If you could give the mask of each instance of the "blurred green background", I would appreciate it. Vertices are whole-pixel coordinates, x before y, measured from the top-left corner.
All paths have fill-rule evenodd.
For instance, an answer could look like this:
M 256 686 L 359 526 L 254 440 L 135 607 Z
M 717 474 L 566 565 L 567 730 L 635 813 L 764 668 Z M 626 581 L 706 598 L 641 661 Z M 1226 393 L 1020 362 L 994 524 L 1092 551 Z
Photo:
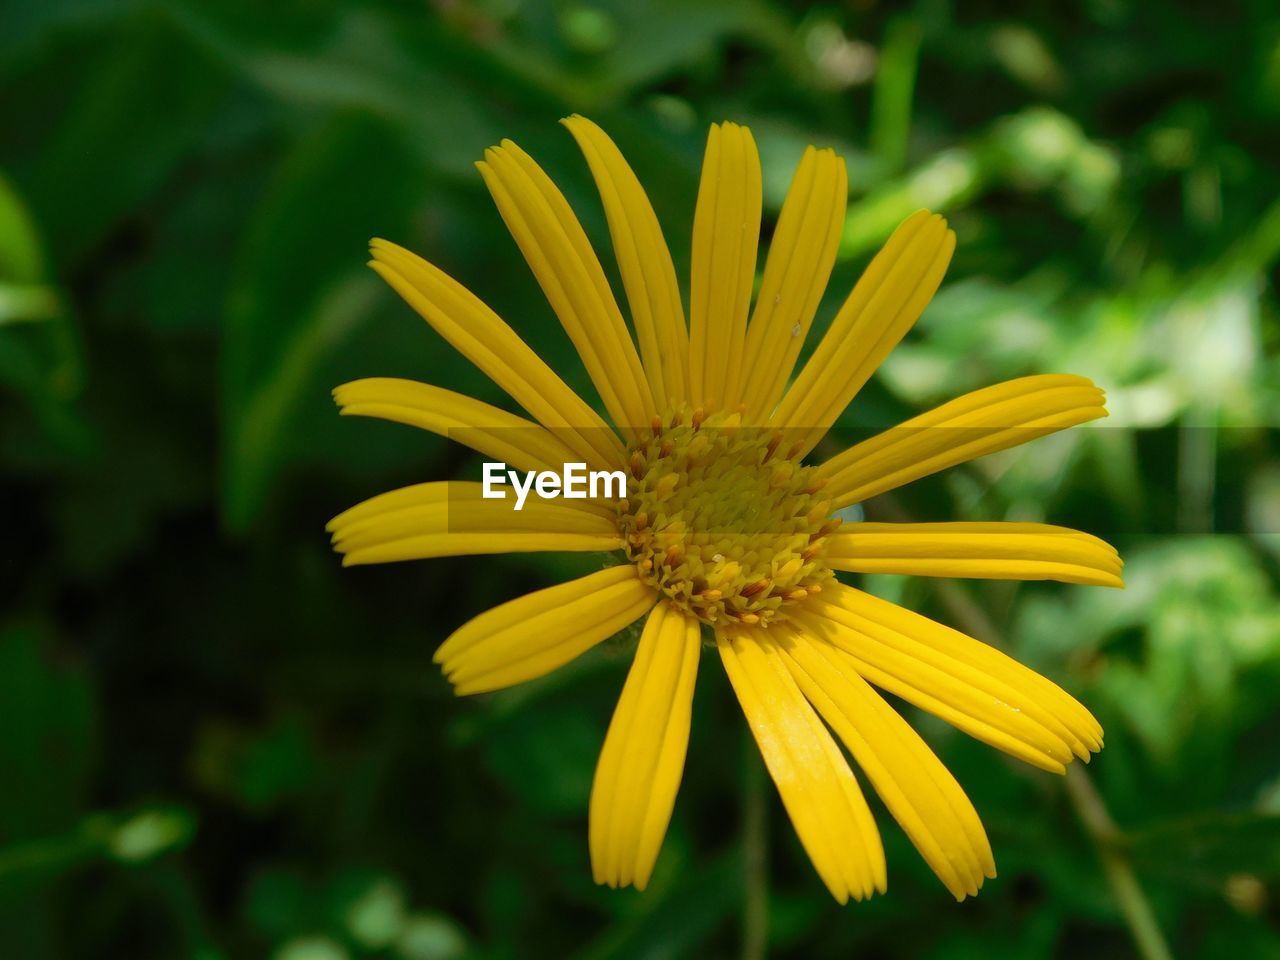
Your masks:
M 1195 4 L 1130 0 L 1028 5 L 1022 20 L 997 3 L 821 4 L 686 2 L 48 0 L 0 5 L 0 318 L 0 957 L 325 959 L 733 957 L 766 903 L 771 955 L 785 957 L 1128 957 L 1158 927 L 1176 957 L 1280 957 L 1280 392 L 1275 264 L 1280 251 L 1280 14 L 1271 0 Z M 609 258 L 602 212 L 584 163 L 557 118 L 577 110 L 613 134 L 650 191 L 683 275 L 706 126 L 727 118 L 751 125 L 763 154 L 768 223 L 806 143 L 835 146 L 849 161 L 852 206 L 820 329 L 888 230 L 919 205 L 946 212 L 960 237 L 949 280 L 923 320 L 839 424 L 831 448 L 967 389 L 1033 371 L 1087 374 L 1109 390 L 1112 419 L 932 478 L 867 508 L 880 518 L 1049 519 L 1108 536 L 1128 558 L 1128 590 L 871 578 L 869 589 L 1007 646 L 1080 696 L 1107 726 L 1107 749 L 1072 783 L 1018 765 L 930 719 L 912 716 L 970 793 L 990 832 L 1001 874 L 975 900 L 956 906 L 882 810 L 890 893 L 841 910 L 825 894 L 744 742 L 743 723 L 714 657 L 703 662 L 686 778 L 663 856 L 646 895 L 592 886 L 584 817 L 593 764 L 629 659 L 626 637 L 535 685 L 457 702 L 429 658 L 446 633 L 488 606 L 581 570 L 591 557 L 474 558 L 342 571 L 322 524 L 351 503 L 399 484 L 477 472 L 441 439 L 390 424 L 337 418 L 328 389 L 362 375 L 408 376 L 503 401 L 363 265 L 369 236 L 394 238 L 449 270 L 503 314 L 577 388 L 589 384 L 471 167 L 486 146 L 510 135 L 547 166 Z

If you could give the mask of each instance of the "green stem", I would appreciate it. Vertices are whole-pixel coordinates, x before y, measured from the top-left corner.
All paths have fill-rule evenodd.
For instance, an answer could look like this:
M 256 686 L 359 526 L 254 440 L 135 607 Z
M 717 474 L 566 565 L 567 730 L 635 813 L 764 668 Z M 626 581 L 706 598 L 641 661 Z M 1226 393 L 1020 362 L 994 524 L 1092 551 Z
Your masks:
M 743 854 L 744 886 L 742 928 L 742 960 L 764 960 L 767 949 L 769 910 L 768 869 L 768 824 L 767 779 L 754 739 L 747 734 L 743 759 L 743 774 L 745 798 L 743 816 Z
M 1172 955 L 1149 902 L 1132 867 L 1118 842 L 1121 835 L 1102 798 L 1085 769 L 1077 763 L 1068 767 L 1065 780 L 1067 795 L 1097 850 L 1107 881 L 1118 903 L 1142 960 L 1172 960 Z M 937 585 L 937 595 L 950 614 L 968 633 L 997 648 L 1005 647 L 1000 630 L 959 584 L 940 580 Z
M 1145 960 L 1172 960 L 1172 956 L 1149 902 L 1142 890 L 1132 866 L 1119 847 L 1120 833 L 1094 784 L 1082 767 L 1074 764 L 1068 768 L 1065 780 L 1068 793 L 1079 816 L 1096 847 L 1109 883 L 1128 924 L 1140 956 Z

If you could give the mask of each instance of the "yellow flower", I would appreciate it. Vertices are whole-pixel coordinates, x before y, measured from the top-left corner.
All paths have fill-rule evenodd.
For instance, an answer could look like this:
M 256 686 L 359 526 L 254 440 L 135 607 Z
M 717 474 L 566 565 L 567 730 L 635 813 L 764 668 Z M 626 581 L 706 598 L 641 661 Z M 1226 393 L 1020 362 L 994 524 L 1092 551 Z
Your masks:
M 841 528 L 838 510 L 946 467 L 1105 415 L 1103 393 L 1085 378 L 1065 375 L 1030 376 L 972 392 L 812 466 L 802 462 L 930 301 L 949 263 L 956 239 L 941 217 L 922 210 L 904 221 L 870 264 L 798 375 L 791 375 L 833 266 L 846 204 L 846 166 L 831 150 L 808 149 L 794 174 L 751 310 L 761 215 L 761 165 L 749 130 L 728 122 L 710 130 L 694 221 L 688 325 L 672 260 L 650 202 L 614 143 L 593 123 L 577 115 L 564 121 L 585 155 L 601 195 L 636 335 L 633 340 L 600 263 L 564 196 L 530 157 L 509 140 L 489 150 L 478 167 L 510 231 L 587 368 L 616 432 L 476 296 L 435 267 L 391 242 L 374 240 L 371 265 L 436 330 L 507 392 L 533 421 L 438 387 L 392 379 L 357 380 L 334 391 L 344 414 L 383 417 L 447 435 L 523 471 L 561 470 L 567 461 L 628 473 L 629 495 L 621 500 L 530 499 L 518 513 L 508 500 L 485 499 L 479 482 L 427 482 L 375 497 L 336 517 L 329 527 L 346 564 L 517 551 L 622 551 L 623 559 L 602 571 L 516 599 L 471 620 L 451 635 L 434 655 L 460 695 L 492 691 L 545 675 L 644 617 L 638 648 L 600 755 L 590 800 L 589 847 L 596 882 L 645 888 L 669 822 L 686 755 L 692 699 L 704 632 L 710 633 L 797 834 L 823 881 L 840 903 L 885 889 L 885 862 L 877 827 L 835 734 L 947 889 L 961 900 L 995 873 L 991 849 L 972 803 L 927 745 L 873 687 L 880 687 L 1003 751 L 1051 772 L 1102 747 L 1102 727 L 1061 688 L 988 645 L 835 580 L 833 571 L 1070 581 L 1119 587 L 1121 563 L 1112 547 L 1087 534 L 1037 523 L 854 523 Z

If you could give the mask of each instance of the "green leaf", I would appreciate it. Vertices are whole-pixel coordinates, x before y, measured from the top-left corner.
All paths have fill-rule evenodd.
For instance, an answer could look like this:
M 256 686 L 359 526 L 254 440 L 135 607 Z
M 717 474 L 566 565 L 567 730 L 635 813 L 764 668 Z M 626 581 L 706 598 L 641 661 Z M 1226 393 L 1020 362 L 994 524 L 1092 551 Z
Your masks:
M 1141 866 L 1186 880 L 1216 885 L 1236 874 L 1252 875 L 1266 882 L 1280 881 L 1280 815 L 1248 812 L 1232 813 L 1215 812 L 1150 826 L 1126 834 L 1124 847 Z
M 223 336 L 223 513 L 231 530 L 244 530 L 260 512 L 280 470 L 322 443 L 319 437 L 300 432 L 302 413 L 322 411 L 335 424 L 329 392 L 337 382 L 323 380 L 325 365 L 369 320 L 376 304 L 386 297 L 383 286 L 366 267 L 368 239 L 375 235 L 402 236 L 412 204 L 415 171 L 397 140 L 381 125 L 362 118 L 341 115 L 301 140 L 284 160 L 250 226 L 232 286 Z
M 618 922 L 579 954 L 574 960 L 602 960 L 615 957 L 626 957 L 635 960 L 674 960 L 681 957 L 701 955 L 697 949 L 741 904 L 743 863 L 741 851 L 736 847 L 701 868 L 690 870 L 659 897 L 647 893 L 641 910 L 634 915 Z
M 890 22 L 879 56 L 872 101 L 870 136 L 871 148 L 885 175 L 897 172 L 905 161 L 912 118 L 912 106 L 922 33 L 919 24 L 912 18 L 898 18 Z
M 71 68 L 83 77 L 78 84 L 79 95 L 67 104 L 37 166 L 28 175 L 28 194 L 51 245 L 61 263 L 71 263 L 92 249 L 125 215 L 136 214 L 208 138 L 216 111 L 225 105 L 227 79 L 198 48 L 185 41 L 161 13 L 144 6 L 99 35 L 82 60 Z M 66 69 L 53 64 L 52 72 Z
M 89 769 L 92 741 L 93 701 L 86 671 L 76 666 L 55 664 L 48 640 L 33 628 L 18 627 L 0 631 L 0 731 L 0 766 L 13 783 L 23 787 L 0 791 L 0 841 L 38 836 L 68 826 L 83 802 Z
M 28 210 L 11 183 L 4 177 L 0 175 L 0 279 L 15 284 L 36 284 L 43 280 L 45 271 L 44 258 L 38 233 Z M 0 323 L 5 315 L 0 311 Z
M 395 955 L 406 960 L 461 960 L 466 955 L 468 947 L 466 935 L 455 921 L 445 915 L 437 913 L 416 913 L 408 917 L 395 946 Z
M 40 439 L 48 438 L 63 449 L 84 451 L 85 435 L 70 406 L 82 386 L 83 374 L 80 341 L 59 291 L 47 279 L 43 243 L 27 206 L 9 181 L 0 174 L 0 386 L 9 388 L 25 399 L 25 407 L 12 415 L 19 425 L 11 459 L 28 459 Z
M 580 703 L 567 696 L 559 696 L 541 703 L 536 723 L 530 723 L 525 716 L 513 715 L 507 722 L 494 726 L 487 736 L 485 756 L 491 769 L 525 803 L 546 814 L 575 815 L 585 808 L 602 740 L 602 731 L 584 717 Z

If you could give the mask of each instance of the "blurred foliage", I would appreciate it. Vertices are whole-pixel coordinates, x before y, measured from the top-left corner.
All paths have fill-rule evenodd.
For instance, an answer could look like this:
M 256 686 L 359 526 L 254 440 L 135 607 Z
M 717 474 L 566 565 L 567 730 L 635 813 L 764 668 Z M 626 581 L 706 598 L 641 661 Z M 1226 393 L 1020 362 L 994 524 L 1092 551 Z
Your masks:
M 1177 957 L 1280 957 L 1280 450 L 1280 379 L 1275 266 L 1280 250 L 1280 16 L 1273 3 L 1112 0 L 1029 7 L 1018 21 L 997 3 L 787 5 L 773 0 L 362 2 L 356 0 L 49 0 L 0 6 L 0 469 L 6 531 L 0 613 L 0 953 L 17 957 L 270 957 L 285 960 L 726 956 L 737 952 L 743 895 L 741 718 L 713 662 L 702 671 L 688 771 L 667 845 L 646 895 L 595 888 L 587 864 L 585 809 L 594 760 L 629 658 L 625 637 L 535 685 L 456 703 L 429 658 L 447 632 L 487 606 L 581 569 L 581 558 L 486 558 L 342 571 L 328 550 L 323 521 L 352 502 L 395 485 L 475 468 L 436 439 L 382 423 L 339 421 L 328 389 L 360 375 L 412 376 L 502 403 L 497 390 L 457 357 L 363 267 L 367 238 L 387 235 L 423 253 L 480 292 L 578 389 L 590 387 L 471 167 L 486 146 L 509 135 L 545 164 L 606 248 L 599 200 L 559 116 L 583 111 L 611 131 L 650 190 L 678 262 L 685 265 L 704 129 L 722 117 L 751 124 L 763 151 L 768 221 L 807 142 L 835 146 L 849 159 L 852 202 L 821 326 L 891 227 L 922 204 L 947 213 L 961 240 L 947 285 L 918 327 L 840 422 L 830 449 L 953 394 L 1007 377 L 1046 370 L 1088 374 L 1109 390 L 1112 420 L 926 480 L 867 510 L 870 517 L 1051 519 L 1111 537 L 1128 558 L 1129 590 L 869 578 L 871 589 L 947 620 L 981 610 L 1020 656 L 1082 696 L 1107 726 L 1107 748 L 1090 769 Z M 984 815 L 1001 871 L 976 900 L 956 907 L 881 809 L 891 877 L 888 896 L 842 909 L 829 901 L 770 796 L 770 946 L 777 957 L 1131 957 L 1133 948 L 1097 857 L 1056 779 L 1016 765 L 927 718 L 915 718 Z

